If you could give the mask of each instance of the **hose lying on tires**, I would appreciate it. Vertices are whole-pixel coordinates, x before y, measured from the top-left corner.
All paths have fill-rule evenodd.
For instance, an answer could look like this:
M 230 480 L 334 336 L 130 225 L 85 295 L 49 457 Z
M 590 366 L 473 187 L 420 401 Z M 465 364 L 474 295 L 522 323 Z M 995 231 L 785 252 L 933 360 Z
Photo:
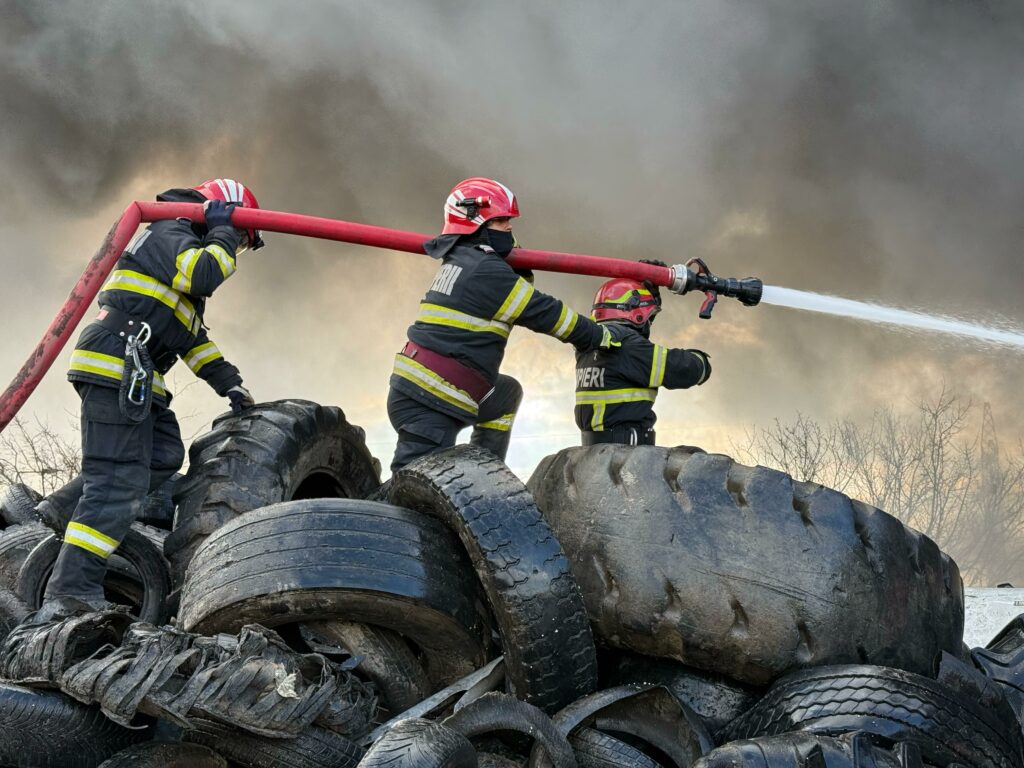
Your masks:
M 272 505 L 243 515 L 220 528 L 197 551 L 182 590 L 179 623 L 188 630 L 207 634 L 236 631 L 247 623 L 260 623 L 266 626 L 341 618 L 385 627 L 414 640 L 426 658 L 429 673 L 439 682 L 457 680 L 483 664 L 490 635 L 489 621 L 473 571 L 455 539 L 441 522 L 422 514 L 383 503 L 349 499 L 313 499 Z
M 203 540 L 228 521 L 253 510 L 284 501 L 322 497 L 363 498 L 379 486 L 380 463 L 366 449 L 364 430 L 348 423 L 341 409 L 302 400 L 284 400 L 258 404 L 237 416 L 226 415 L 216 419 L 210 432 L 195 439 L 189 449 L 189 471 L 176 485 L 174 497 L 177 507 L 174 529 L 165 545 L 175 584 L 180 585 L 194 553 Z
M 512 693 L 550 713 L 595 689 L 597 678 L 596 653 L 587 613 L 578 587 L 560 545 L 522 482 L 495 455 L 474 446 L 465 445 L 424 457 L 398 471 L 391 479 L 390 502 L 438 516 L 457 534 L 470 557 L 486 593 L 502 639 L 507 679 Z
M 918 746 L 925 760 L 941 766 L 958 761 L 976 768 L 1018 768 L 1024 764 L 1024 738 L 1019 727 L 1007 728 L 999 713 L 955 689 L 928 678 L 899 670 L 878 667 L 850 665 L 818 668 L 797 673 L 780 679 L 761 701 L 717 734 L 720 744 L 739 739 L 778 735 L 796 729 L 831 735 L 863 730 L 893 742 L 905 741 Z
M 597 636 L 612 647 L 670 658 L 753 685 L 762 685 L 795 668 L 840 663 L 873 663 L 927 674 L 939 651 L 960 651 L 963 627 L 962 583 L 957 567 L 930 539 L 912 530 L 890 515 L 817 484 L 794 482 L 788 475 L 768 468 L 741 466 L 725 455 L 711 455 L 685 448 L 604 445 L 567 449 L 542 461 L 527 484 L 569 555 Z
M 93 768 L 107 758 L 131 744 L 151 738 L 150 728 L 130 729 L 119 726 L 105 717 L 97 707 L 87 707 L 58 692 L 30 689 L 0 682 L 0 761 L 0 765 L 30 768 Z

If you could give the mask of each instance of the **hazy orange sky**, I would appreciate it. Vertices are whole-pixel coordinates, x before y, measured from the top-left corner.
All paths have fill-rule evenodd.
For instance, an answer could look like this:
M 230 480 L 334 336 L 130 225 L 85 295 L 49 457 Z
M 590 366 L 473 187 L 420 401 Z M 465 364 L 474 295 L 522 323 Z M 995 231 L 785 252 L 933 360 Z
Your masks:
M 0 218 L 3 318 L 0 374 L 9 380 L 38 339 L 112 221 L 128 201 L 216 176 L 236 177 L 254 189 L 264 207 L 429 232 L 439 230 L 443 199 L 454 182 L 469 175 L 495 176 L 518 193 L 523 214 L 514 231 L 525 246 L 675 262 L 702 255 L 719 275 L 761 276 L 766 282 L 1021 327 L 1024 223 L 1024 6 L 995 3 L 728 2 L 454 2 L 40 3 L 0 0 Z M 659 441 L 727 451 L 747 428 L 805 412 L 817 418 L 860 417 L 882 404 L 907 408 L 945 383 L 967 397 L 992 403 L 1003 439 L 1017 444 L 1023 426 L 1018 401 L 1024 354 L 765 306 L 750 309 L 723 299 L 711 321 L 697 321 L 698 298 L 669 296 L 653 334 L 663 344 L 701 347 L 711 354 L 715 374 L 704 388 L 659 395 Z M 390 364 L 437 265 L 428 258 L 269 234 L 267 249 L 239 257 L 239 270 L 207 306 L 210 333 L 260 401 L 294 396 L 342 406 L 386 467 L 395 442 L 384 408 Z M 525 478 L 540 457 L 579 440 L 572 419 L 572 349 L 520 329 L 511 338 L 503 371 L 519 378 L 527 390 L 508 463 Z M 78 398 L 63 378 L 70 346 L 23 412 L 74 436 Z M 186 435 L 200 433 L 225 404 L 180 364 L 170 378 Z M 586 311 L 599 279 L 540 274 L 536 286 Z

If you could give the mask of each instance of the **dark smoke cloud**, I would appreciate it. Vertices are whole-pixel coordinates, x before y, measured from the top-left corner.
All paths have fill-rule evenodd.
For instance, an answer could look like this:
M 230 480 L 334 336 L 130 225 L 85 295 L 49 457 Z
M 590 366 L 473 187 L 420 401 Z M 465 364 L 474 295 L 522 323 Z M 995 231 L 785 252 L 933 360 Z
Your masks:
M 439 226 L 441 202 L 451 184 L 466 175 L 495 175 L 518 192 L 524 214 L 516 232 L 527 245 L 635 258 L 705 256 L 720 274 L 760 275 L 769 283 L 1024 325 L 1020 300 L 1024 195 L 1024 5 L 995 2 L 583 2 L 466 3 L 456 2 L 39 3 L 0 1 L 0 163 L 5 303 L 18 329 L 0 347 L 12 373 L 117 212 L 128 200 L 217 175 L 237 176 L 255 189 L 265 206 L 431 232 Z M 661 341 L 707 348 L 713 355 L 716 376 L 700 391 L 661 395 L 665 439 L 725 449 L 744 426 L 803 410 L 819 417 L 863 414 L 882 402 L 907 407 L 945 378 L 968 396 L 991 401 L 1010 439 L 1024 427 L 1015 401 L 1024 358 L 1019 352 L 980 350 L 961 341 L 907 335 L 772 307 L 747 309 L 723 300 L 710 323 L 696 321 L 696 300 L 671 298 L 654 331 Z M 390 360 L 434 267 L 425 259 L 270 235 L 268 250 L 243 257 L 242 268 L 210 305 L 212 332 L 260 397 L 302 396 L 341 404 L 369 433 L 386 465 L 392 437 L 382 409 Z M 512 459 L 520 470 L 572 438 L 570 352 L 526 333 L 510 349 L 506 366 L 536 396 L 524 413 Z M 599 280 L 546 275 L 539 285 L 585 309 Z M 178 400 L 198 429 L 220 405 L 199 385 Z M 66 408 L 72 395 L 55 372 L 34 405 Z

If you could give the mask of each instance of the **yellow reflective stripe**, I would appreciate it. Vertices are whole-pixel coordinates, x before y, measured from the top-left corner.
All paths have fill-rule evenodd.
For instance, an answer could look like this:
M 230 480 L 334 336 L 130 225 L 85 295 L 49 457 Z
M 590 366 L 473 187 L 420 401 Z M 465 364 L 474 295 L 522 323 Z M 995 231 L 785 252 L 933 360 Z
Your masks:
M 216 244 L 211 244 L 206 247 L 206 251 L 213 255 L 219 265 L 225 279 L 231 276 L 236 270 L 236 263 L 234 258 L 222 247 Z
M 413 383 L 433 395 L 450 404 L 475 416 L 478 414 L 478 405 L 468 393 L 456 387 L 437 374 L 404 355 L 397 354 L 393 371 L 397 375 Z
M 627 302 L 634 291 L 636 292 L 641 300 L 653 298 L 653 294 L 645 288 L 632 288 L 627 290 L 620 296 L 616 298 L 605 299 L 600 303 L 605 304 L 622 304 Z
M 578 318 L 578 314 L 563 303 L 559 318 L 555 325 L 549 333 L 559 339 L 564 340 L 572 333 L 576 326 Z
M 593 405 L 593 412 L 591 422 L 591 431 L 603 431 L 603 423 L 606 407 L 604 403 L 598 403 Z
M 75 349 L 72 354 L 69 369 L 75 371 L 85 372 L 110 378 L 119 382 L 123 376 L 124 358 L 83 350 Z M 155 394 L 166 397 L 167 393 L 163 376 L 158 372 L 154 372 L 153 390 Z
M 639 388 L 633 389 L 624 387 L 624 389 L 589 391 L 576 391 L 576 405 L 588 405 L 598 403 L 609 404 L 648 401 L 655 401 L 658 389 Z
M 499 419 L 479 423 L 475 425 L 477 427 L 502 431 L 510 431 L 513 425 L 516 413 L 503 414 Z
M 519 316 L 526 307 L 534 292 L 533 286 L 527 281 L 520 277 L 494 316 L 495 321 L 512 324 Z
M 184 362 L 197 376 L 204 365 L 218 359 L 223 359 L 223 355 L 218 348 L 215 343 L 211 341 L 195 347 L 190 350 L 183 358 Z
M 77 522 L 70 522 L 67 527 L 64 538 L 65 543 L 77 546 L 106 559 L 117 549 L 119 542 L 97 530 Z
M 487 320 L 463 313 L 443 306 L 426 303 L 421 303 L 417 321 L 429 324 L 442 325 L 477 332 L 491 332 L 501 336 L 507 338 L 511 330 L 510 325 L 494 320 Z
M 129 270 L 115 270 L 100 291 L 121 290 L 151 297 L 159 301 L 172 310 L 176 318 L 193 334 L 198 331 L 199 319 L 191 302 L 179 292 L 147 275 Z
M 199 248 L 191 248 L 178 254 L 176 258 L 176 265 L 177 271 L 172 284 L 174 289 L 186 293 L 190 293 L 192 288 L 191 282 L 194 269 L 203 250 Z
M 653 351 L 652 365 L 649 383 L 649 387 L 660 387 L 663 383 L 668 350 L 660 345 L 655 345 Z

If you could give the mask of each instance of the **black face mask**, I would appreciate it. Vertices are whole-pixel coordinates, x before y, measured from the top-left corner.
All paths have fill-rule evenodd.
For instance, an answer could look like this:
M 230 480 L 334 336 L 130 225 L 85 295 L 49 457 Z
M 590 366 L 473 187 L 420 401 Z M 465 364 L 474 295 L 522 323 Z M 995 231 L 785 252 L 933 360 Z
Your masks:
M 503 258 L 507 257 L 515 246 L 515 240 L 512 232 L 499 230 L 491 228 L 486 228 L 486 232 L 487 242 L 496 253 Z

